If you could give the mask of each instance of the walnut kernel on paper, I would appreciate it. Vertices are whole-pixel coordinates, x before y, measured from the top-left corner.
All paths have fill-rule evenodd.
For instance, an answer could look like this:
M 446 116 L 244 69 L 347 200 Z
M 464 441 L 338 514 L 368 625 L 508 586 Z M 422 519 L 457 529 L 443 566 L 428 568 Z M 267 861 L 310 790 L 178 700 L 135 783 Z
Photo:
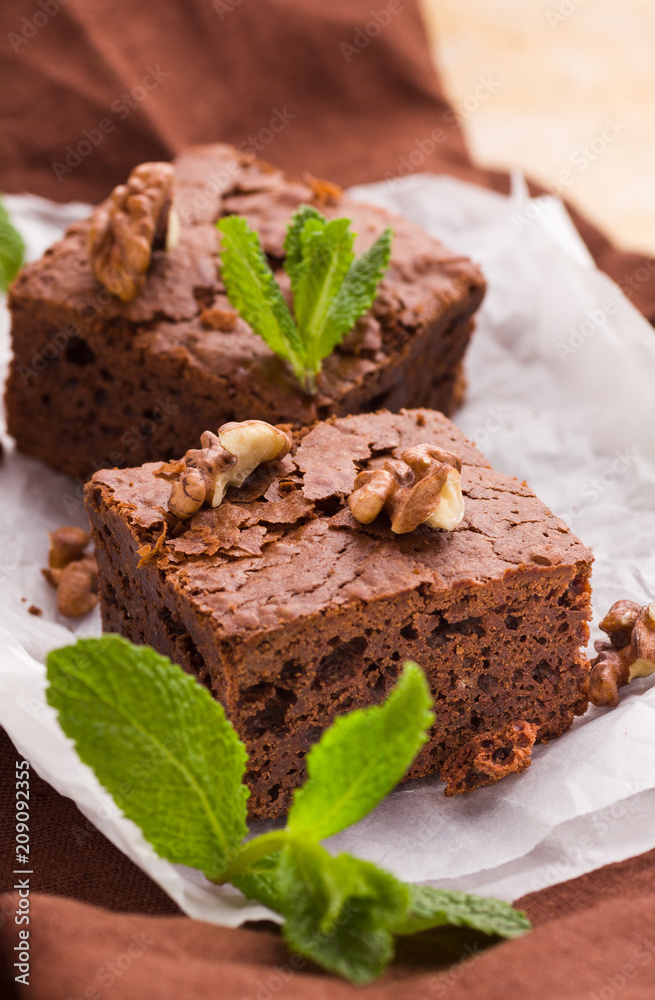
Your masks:
M 608 636 L 609 641 L 596 641 L 595 646 L 598 656 L 592 661 L 589 683 L 589 699 L 593 705 L 615 707 L 619 701 L 619 689 L 627 685 L 636 678 L 645 677 L 655 673 L 655 602 L 651 602 L 643 607 L 631 600 L 621 600 L 614 603 L 599 626 Z
M 106 201 L 99 205 L 93 214 L 89 238 L 89 254 L 94 275 L 102 285 L 124 302 L 131 302 L 142 289 L 151 260 L 153 244 L 163 212 L 171 208 L 171 195 L 174 178 L 174 168 L 169 162 L 142 163 L 132 171 L 126 184 L 117 186 Z
M 73 526 L 64 526 L 50 534 L 50 543 L 48 567 L 42 570 L 44 577 L 57 590 L 57 608 L 59 613 L 67 617 L 80 617 L 93 610 L 98 601 L 98 573 L 95 558 L 85 553 L 91 539 L 87 531 Z

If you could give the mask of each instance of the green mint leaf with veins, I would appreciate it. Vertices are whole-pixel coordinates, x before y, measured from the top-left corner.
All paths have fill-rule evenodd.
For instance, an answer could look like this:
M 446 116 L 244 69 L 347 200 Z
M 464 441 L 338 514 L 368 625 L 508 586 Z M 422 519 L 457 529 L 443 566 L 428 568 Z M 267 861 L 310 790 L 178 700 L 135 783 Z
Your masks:
M 440 890 L 430 886 L 410 885 L 410 903 L 408 911 L 403 920 L 393 928 L 395 934 L 404 936 L 444 927 L 459 927 L 468 928 L 489 936 L 511 939 L 525 934 L 531 926 L 527 916 L 521 911 L 516 910 L 508 903 L 498 899 L 479 897 L 459 891 Z
M 289 831 L 306 833 L 319 840 L 329 837 L 359 820 L 373 809 L 402 779 L 427 737 L 426 731 L 435 719 L 431 712 L 432 698 L 423 673 L 416 664 L 407 661 L 396 687 L 381 705 L 357 710 L 338 718 L 306 756 L 308 778 L 302 788 L 296 790 L 288 818 Z
M 242 782 L 247 755 L 221 705 L 193 678 L 149 647 L 136 646 L 117 636 L 107 635 L 100 639 L 86 639 L 50 653 L 47 658 L 47 701 L 57 710 L 63 731 L 74 740 L 79 757 L 90 766 L 126 816 L 137 824 L 158 854 L 170 861 L 198 868 L 209 878 L 218 877 L 246 834 L 246 787 Z
M 355 260 L 337 294 L 331 303 L 324 325 L 317 351 L 319 357 L 326 357 L 354 326 L 356 322 L 368 309 L 374 300 L 377 288 L 389 264 L 393 231 L 387 228 L 371 247 Z
M 353 247 L 354 237 L 348 219 L 338 219 L 325 223 L 310 218 L 305 224 L 301 234 L 302 264 L 298 270 L 297 287 L 294 297 L 294 309 L 305 350 L 305 362 L 309 371 L 316 376 L 320 370 L 321 360 L 342 339 L 342 335 L 338 336 L 328 351 L 321 354 L 321 345 L 326 339 L 326 328 L 331 304 L 345 281 L 354 259 Z M 370 298 L 365 308 L 372 303 Z
M 217 222 L 217 227 L 222 234 L 222 265 L 221 272 L 231 304 L 243 318 L 274 352 L 290 362 L 295 373 L 302 378 L 302 368 L 300 364 L 301 344 L 296 325 L 264 253 L 257 235 L 250 227 L 244 218 L 237 216 L 228 216 Z
M 23 264 L 25 248 L 22 238 L 12 225 L 6 209 L 0 201 L 0 291 L 6 292 L 11 282 Z
M 311 838 L 294 838 L 282 853 L 278 869 L 278 886 L 284 922 L 283 933 L 289 948 L 358 985 L 369 983 L 383 972 L 393 956 L 394 942 L 391 927 L 402 919 L 407 910 L 409 897 L 408 888 L 393 876 L 372 864 L 344 854 L 333 858 Z
M 278 872 L 280 853 L 271 855 L 254 869 L 232 879 L 232 884 L 236 886 L 247 898 L 256 900 L 275 912 L 282 913 L 282 901 L 279 889 Z
M 306 221 L 313 219 L 325 224 L 325 219 L 320 212 L 310 205 L 304 203 L 293 215 L 288 227 L 284 243 L 285 258 L 283 267 L 290 279 L 292 291 L 296 296 L 298 289 L 298 282 L 303 256 L 303 250 L 301 237 Z
M 294 373 L 309 394 L 317 392 L 316 379 L 321 369 L 322 362 L 354 327 L 357 321 L 372 305 L 379 284 L 389 264 L 392 230 L 388 228 L 365 253 L 355 260 L 353 249 L 355 236 L 347 219 L 328 220 L 311 205 L 302 205 L 291 218 L 284 243 L 285 255 L 284 268 L 290 280 L 294 303 L 295 321 L 291 315 L 256 235 L 243 218 L 230 215 L 216 223 L 223 236 L 221 272 L 231 304 L 275 353 L 289 362 Z

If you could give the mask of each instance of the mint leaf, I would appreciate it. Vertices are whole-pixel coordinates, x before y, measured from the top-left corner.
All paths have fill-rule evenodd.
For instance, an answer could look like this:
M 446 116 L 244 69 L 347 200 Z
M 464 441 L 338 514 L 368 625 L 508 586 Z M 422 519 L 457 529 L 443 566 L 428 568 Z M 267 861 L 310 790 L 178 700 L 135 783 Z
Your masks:
M 285 917 L 283 928 L 284 937 L 290 949 L 359 985 L 369 983 L 382 973 L 393 956 L 393 935 L 390 928 L 401 920 L 407 909 L 409 896 L 407 888 L 393 876 L 372 864 L 345 854 L 333 857 L 311 839 L 295 838 L 282 852 L 278 870 L 278 888 L 280 893 L 281 911 Z
M 296 325 L 263 251 L 258 237 L 244 218 L 237 216 L 227 216 L 216 224 L 223 236 L 221 273 L 230 303 L 253 329 L 268 345 L 272 351 L 290 362 L 297 374 L 301 371 L 299 360 L 302 349 Z
M 297 294 L 299 272 L 301 268 L 303 252 L 301 238 L 301 234 L 308 219 L 315 219 L 324 223 L 326 219 L 319 211 L 309 204 L 303 204 L 292 216 L 287 231 L 284 243 L 285 258 L 283 266 L 290 279 L 293 293 Z
M 374 301 L 377 288 L 389 264 L 393 231 L 387 228 L 371 247 L 355 260 L 348 273 L 345 280 L 331 304 L 317 348 L 319 357 L 324 357 L 331 353 L 334 348 L 353 327 L 359 318 L 367 311 Z
M 490 936 L 513 938 L 523 935 L 532 927 L 524 912 L 515 909 L 508 903 L 497 899 L 479 897 L 462 892 L 441 890 L 428 886 L 410 885 L 410 906 L 406 917 L 392 929 L 399 935 L 408 935 L 444 926 L 469 928 Z
M 396 687 L 381 705 L 357 710 L 338 718 L 306 756 L 308 778 L 303 787 L 295 792 L 288 818 L 288 829 L 295 833 L 301 831 L 319 840 L 329 837 L 356 822 L 372 810 L 400 781 L 427 737 L 426 731 L 435 719 L 430 710 L 432 700 L 424 675 L 415 663 L 407 661 Z
M 296 281 L 297 288 L 294 298 L 294 308 L 305 351 L 305 363 L 313 373 L 319 373 L 321 357 L 320 346 L 325 336 L 325 328 L 331 304 L 349 272 L 354 256 L 352 249 L 354 238 L 348 219 L 337 219 L 322 225 L 317 219 L 307 219 L 301 234 L 302 260 Z
M 278 870 L 280 858 L 280 854 L 278 853 L 270 856 L 258 864 L 256 868 L 230 880 L 247 898 L 256 900 L 275 912 L 282 913 L 283 904 L 278 886 Z
M 0 291 L 6 292 L 11 282 L 23 264 L 25 248 L 22 238 L 12 225 L 7 210 L 0 201 Z
M 137 647 L 119 636 L 107 635 L 100 639 L 83 639 L 74 645 L 51 651 L 47 658 L 48 702 L 57 710 L 63 731 L 74 740 L 79 757 L 91 767 L 127 817 L 137 824 L 158 854 L 173 862 L 199 868 L 209 879 L 219 876 L 246 833 L 246 809 L 247 789 L 242 783 L 247 754 L 220 705 L 194 678 L 148 647 Z

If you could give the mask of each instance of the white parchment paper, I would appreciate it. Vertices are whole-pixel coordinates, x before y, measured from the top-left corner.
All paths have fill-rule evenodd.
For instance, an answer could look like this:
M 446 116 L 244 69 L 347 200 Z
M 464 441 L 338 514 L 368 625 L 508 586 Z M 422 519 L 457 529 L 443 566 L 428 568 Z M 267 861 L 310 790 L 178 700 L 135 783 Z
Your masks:
M 456 419 L 497 468 L 526 480 L 595 552 L 594 597 L 597 621 L 616 598 L 628 597 L 644 603 L 655 596 L 655 441 L 651 429 L 655 357 L 655 333 L 611 280 L 597 271 L 561 204 L 551 197 L 530 201 L 519 177 L 509 198 L 447 178 L 423 175 L 354 189 L 356 195 L 400 211 L 483 266 L 490 286 L 467 359 L 468 396 Z M 647 680 L 633 682 L 615 711 L 592 709 L 562 739 L 536 749 L 531 769 L 466 797 L 446 799 L 440 782 L 428 780 L 398 789 L 373 814 L 329 842 L 330 849 L 351 851 L 382 864 L 403 878 L 513 898 L 655 846 L 655 686 Z M 39 575 L 46 553 L 46 532 L 64 523 L 86 523 L 75 483 L 14 452 L 5 434 L 8 451 L 2 470 L 2 513 L 0 530 L 0 722 L 35 769 L 63 793 L 74 798 L 87 818 L 157 881 L 189 915 L 232 926 L 266 912 L 210 885 L 199 875 L 159 859 L 77 758 L 44 700 L 43 654 L 77 634 L 100 634 L 97 612 L 75 625 L 57 616 L 53 594 Z M 57 206 L 31 196 L 5 199 L 15 222 L 27 240 L 31 257 L 38 256 L 69 222 L 88 213 L 84 205 Z M 0 317 L 0 357 L 4 366 L 9 354 L 7 312 Z M 627 287 L 652 278 L 647 267 L 625 279 Z M 42 618 L 27 614 L 30 603 L 44 609 Z

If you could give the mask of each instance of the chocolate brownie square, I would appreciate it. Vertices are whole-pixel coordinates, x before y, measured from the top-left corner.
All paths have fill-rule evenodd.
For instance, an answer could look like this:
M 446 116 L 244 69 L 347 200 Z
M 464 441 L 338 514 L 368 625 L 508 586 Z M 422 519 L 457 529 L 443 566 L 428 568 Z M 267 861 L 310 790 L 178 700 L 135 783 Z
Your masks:
M 134 465 L 179 454 L 206 429 L 228 421 L 255 418 L 301 426 L 330 415 L 422 404 L 451 414 L 463 391 L 461 363 L 484 292 L 484 278 L 470 261 L 449 251 L 416 226 L 381 209 L 357 203 L 325 183 L 296 180 L 269 165 L 221 144 L 191 148 L 175 161 L 175 201 L 180 222 L 179 244 L 172 250 L 155 250 L 144 288 L 133 302 L 124 304 L 97 283 L 88 259 L 89 220 L 74 225 L 40 260 L 25 267 L 11 289 L 13 359 L 6 391 L 9 430 L 22 450 L 75 477 L 86 479 L 97 468 Z M 244 215 L 259 235 L 268 259 L 284 287 L 283 240 L 292 213 L 304 202 L 315 203 L 329 217 L 349 217 L 357 234 L 356 252 L 366 250 L 388 225 L 394 228 L 391 262 L 372 308 L 325 363 L 318 396 L 306 396 L 287 367 L 230 307 L 218 271 L 219 238 L 214 223 L 226 214 Z
M 224 706 L 250 753 L 251 815 L 272 817 L 287 810 L 293 788 L 303 780 L 304 754 L 337 713 L 380 701 L 394 684 L 405 658 L 415 659 L 425 671 L 435 699 L 436 722 L 410 773 L 413 778 L 441 772 L 471 742 L 488 733 L 493 763 L 515 752 L 505 748 L 508 731 L 547 741 L 561 735 L 586 708 L 589 664 L 582 649 L 588 641 L 591 553 L 525 484 L 492 469 L 478 450 L 440 413 L 420 409 L 332 418 L 294 436 L 294 449 L 279 462 L 260 466 L 239 489 L 229 489 L 221 506 L 201 508 L 189 521 L 179 521 L 167 510 L 172 488 L 170 466 L 151 463 L 135 469 L 98 471 L 85 488 L 100 574 L 100 599 L 104 628 L 159 649 L 207 685 Z M 423 526 L 395 536 L 384 513 L 367 525 L 355 521 L 347 502 L 358 471 L 375 468 L 424 442 L 461 457 L 464 521 L 452 532 Z

